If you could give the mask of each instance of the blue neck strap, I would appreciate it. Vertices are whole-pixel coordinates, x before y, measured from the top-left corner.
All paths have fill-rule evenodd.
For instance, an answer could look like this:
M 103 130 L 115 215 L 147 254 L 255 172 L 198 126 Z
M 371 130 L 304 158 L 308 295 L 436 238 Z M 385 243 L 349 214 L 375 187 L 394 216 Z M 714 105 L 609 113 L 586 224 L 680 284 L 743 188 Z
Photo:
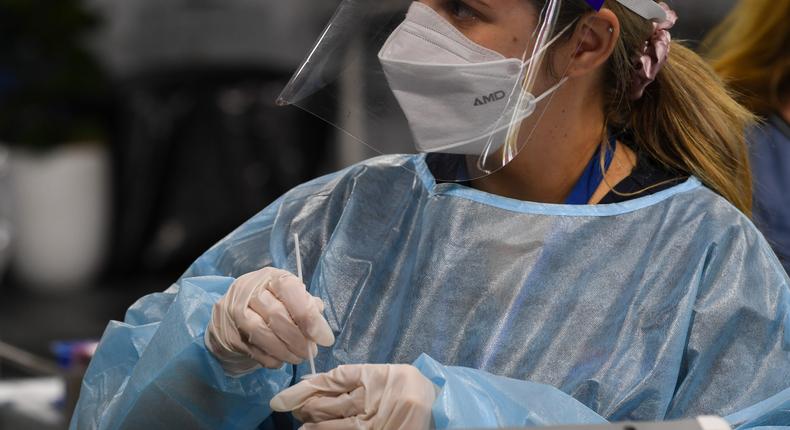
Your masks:
M 606 145 L 606 152 L 604 158 L 604 166 L 603 170 L 600 161 L 601 151 L 601 147 L 596 151 L 582 175 L 566 200 L 564 204 L 573 205 L 587 205 L 595 192 L 603 181 L 604 177 L 604 173 L 608 170 L 612 162 L 617 142 L 615 136 L 612 136 L 608 145 Z

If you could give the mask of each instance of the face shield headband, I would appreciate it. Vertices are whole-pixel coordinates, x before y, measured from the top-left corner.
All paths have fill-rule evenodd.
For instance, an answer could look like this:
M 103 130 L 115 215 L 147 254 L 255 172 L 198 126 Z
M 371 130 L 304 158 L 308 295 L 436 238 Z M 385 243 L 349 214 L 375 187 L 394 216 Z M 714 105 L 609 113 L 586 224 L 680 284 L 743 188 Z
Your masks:
M 666 21 L 667 17 L 665 10 L 652 0 L 616 0 L 622 5 L 643 18 L 650 21 L 662 22 Z M 599 11 L 603 6 L 606 0 L 585 0 L 594 10 Z

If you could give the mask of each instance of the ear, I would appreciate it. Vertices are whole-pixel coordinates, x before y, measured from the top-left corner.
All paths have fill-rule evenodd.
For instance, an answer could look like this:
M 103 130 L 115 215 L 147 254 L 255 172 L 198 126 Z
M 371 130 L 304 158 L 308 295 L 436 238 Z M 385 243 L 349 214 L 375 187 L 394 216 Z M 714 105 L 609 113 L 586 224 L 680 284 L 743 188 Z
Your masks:
M 620 36 L 620 24 L 618 18 L 611 10 L 605 8 L 596 13 L 583 16 L 568 46 L 572 50 L 567 75 L 571 77 L 577 77 L 595 72 L 601 65 L 607 62 L 615 48 Z

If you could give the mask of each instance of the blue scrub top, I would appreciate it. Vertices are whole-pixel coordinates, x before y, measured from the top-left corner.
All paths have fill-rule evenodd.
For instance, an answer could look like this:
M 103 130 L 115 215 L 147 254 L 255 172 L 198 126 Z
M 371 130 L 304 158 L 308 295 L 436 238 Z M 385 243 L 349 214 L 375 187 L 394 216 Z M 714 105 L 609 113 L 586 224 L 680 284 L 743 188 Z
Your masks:
M 788 194 L 790 187 L 790 125 L 782 118 L 777 115 L 772 115 L 766 123 L 756 128 L 749 133 L 751 148 L 751 157 L 754 180 L 754 218 L 757 225 L 763 232 L 779 257 L 786 270 L 790 272 L 790 198 Z

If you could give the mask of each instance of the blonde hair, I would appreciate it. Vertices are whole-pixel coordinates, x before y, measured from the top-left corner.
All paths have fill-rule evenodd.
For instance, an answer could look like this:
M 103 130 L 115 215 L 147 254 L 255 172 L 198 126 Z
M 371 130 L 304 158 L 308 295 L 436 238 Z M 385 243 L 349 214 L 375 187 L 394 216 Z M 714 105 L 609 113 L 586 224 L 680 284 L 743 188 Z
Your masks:
M 750 217 L 752 209 L 752 180 L 744 130 L 755 121 L 754 116 L 734 99 L 713 69 L 699 56 L 678 42 L 672 42 L 668 60 L 654 82 L 646 89 L 642 99 L 633 101 L 629 98 L 634 68 L 634 58 L 653 33 L 652 23 L 635 14 L 615 0 L 606 0 L 605 7 L 617 14 L 621 27 L 620 38 L 608 62 L 604 79 L 606 124 L 616 130 L 627 130 L 633 136 L 636 147 L 669 170 L 680 175 L 693 175 Z M 571 0 L 564 3 L 557 25 L 561 28 L 591 10 L 584 0 Z
M 704 40 L 703 47 L 715 70 L 740 93 L 738 98 L 755 113 L 766 115 L 781 108 L 780 94 L 789 88 L 782 88 L 790 79 L 790 0 L 741 0 L 724 21 Z

